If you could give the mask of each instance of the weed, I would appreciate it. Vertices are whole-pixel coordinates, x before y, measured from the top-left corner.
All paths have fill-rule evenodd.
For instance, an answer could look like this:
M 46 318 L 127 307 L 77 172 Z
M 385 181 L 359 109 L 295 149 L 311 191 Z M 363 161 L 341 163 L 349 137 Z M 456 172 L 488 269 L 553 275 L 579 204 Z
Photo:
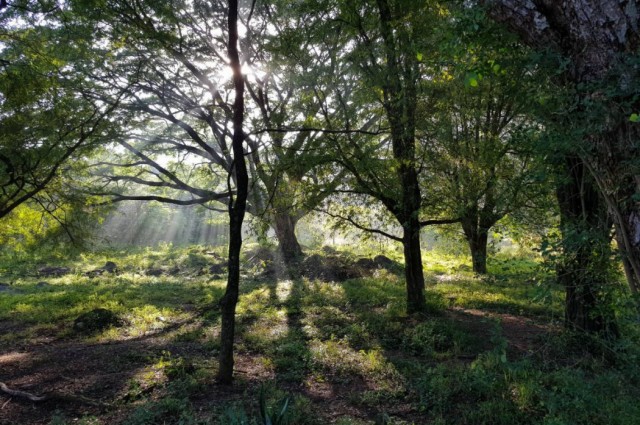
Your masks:
M 243 403 L 236 402 L 229 405 L 225 408 L 220 418 L 221 425 L 313 425 L 317 423 L 312 413 L 309 409 L 309 403 L 307 399 L 300 397 L 292 397 L 291 395 L 285 394 L 270 383 L 261 385 L 258 391 L 258 400 L 256 408 L 257 412 L 250 408 Z
M 264 425 L 287 425 L 289 422 L 289 409 L 291 398 L 288 396 L 284 398 L 274 405 L 267 406 L 266 387 L 261 385 L 259 396 L 259 410 L 261 420 Z
M 453 327 L 447 320 L 432 319 L 421 323 L 411 328 L 406 329 L 404 345 L 409 351 L 415 354 L 431 356 L 435 353 L 445 352 L 454 348 L 456 335 Z

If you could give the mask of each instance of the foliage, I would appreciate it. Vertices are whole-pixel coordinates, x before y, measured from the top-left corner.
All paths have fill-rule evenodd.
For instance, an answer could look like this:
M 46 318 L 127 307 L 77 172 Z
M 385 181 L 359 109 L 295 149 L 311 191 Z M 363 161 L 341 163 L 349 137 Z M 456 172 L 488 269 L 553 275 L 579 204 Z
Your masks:
M 33 7 L 10 7 L 0 9 L 0 19 L 8 24 L 0 32 L 0 185 L 2 192 L 0 199 L 0 217 L 4 217 L 25 202 L 30 201 L 59 221 L 70 201 L 79 199 L 78 192 L 72 193 L 70 175 L 77 172 L 81 159 L 113 132 L 117 125 L 109 120 L 117 104 L 106 104 L 98 100 L 96 93 L 101 85 L 99 81 L 87 78 L 88 69 L 97 76 L 102 72 L 98 68 L 104 64 L 99 57 L 99 49 L 92 46 L 92 35 L 67 13 L 67 4 L 49 8 L 40 4 Z

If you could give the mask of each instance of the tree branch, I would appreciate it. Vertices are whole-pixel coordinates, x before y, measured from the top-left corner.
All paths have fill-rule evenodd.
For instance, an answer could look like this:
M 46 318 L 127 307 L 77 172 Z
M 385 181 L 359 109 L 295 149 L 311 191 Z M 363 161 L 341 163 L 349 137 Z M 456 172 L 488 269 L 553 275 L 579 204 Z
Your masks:
M 423 227 L 433 225 L 437 225 L 452 224 L 461 222 L 461 218 L 456 218 L 452 219 L 436 219 L 420 221 L 420 227 Z
M 360 224 L 356 222 L 350 217 L 346 217 L 336 214 L 331 213 L 328 211 L 320 209 L 315 209 L 315 211 L 323 213 L 333 218 L 349 222 L 351 224 L 355 227 L 361 230 L 371 233 L 379 234 L 386 237 L 398 242 L 402 242 L 402 238 L 380 230 L 376 229 L 369 228 Z

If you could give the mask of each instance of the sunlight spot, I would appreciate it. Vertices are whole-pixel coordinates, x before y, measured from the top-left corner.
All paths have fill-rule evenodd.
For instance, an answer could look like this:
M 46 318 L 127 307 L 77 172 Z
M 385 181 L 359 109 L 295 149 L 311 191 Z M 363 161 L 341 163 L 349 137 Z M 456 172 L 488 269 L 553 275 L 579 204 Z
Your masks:
M 276 338 L 283 337 L 289 332 L 289 328 L 288 323 L 284 322 L 271 327 L 270 331 L 269 329 L 269 334 L 272 338 Z
M 5 354 L 1 355 L 0 356 L 0 364 L 6 364 L 13 363 L 25 360 L 29 355 L 28 353 L 13 352 Z
M 233 77 L 233 70 L 230 65 L 225 65 L 219 73 L 218 76 L 220 78 L 224 81 L 231 80 Z M 254 70 L 250 65 L 245 63 L 241 67 L 241 73 L 246 76 L 250 76 L 254 75 Z M 260 75 L 265 75 L 261 71 Z
M 277 297 L 279 301 L 279 302 L 283 302 L 287 300 L 290 296 L 292 289 L 293 284 L 292 281 L 288 280 L 283 280 L 285 281 L 279 281 L 277 285 L 276 292 Z
M 435 277 L 438 282 L 450 282 L 458 279 L 460 278 L 456 275 L 453 275 L 448 274 L 444 275 L 436 275 L 436 277 Z

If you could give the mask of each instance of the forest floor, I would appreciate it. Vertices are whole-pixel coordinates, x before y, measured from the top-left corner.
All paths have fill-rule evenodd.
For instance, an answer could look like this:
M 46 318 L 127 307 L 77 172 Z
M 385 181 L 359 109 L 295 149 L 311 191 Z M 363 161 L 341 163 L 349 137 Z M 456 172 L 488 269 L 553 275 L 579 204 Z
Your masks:
M 170 424 L 258 424 L 260 397 L 272 411 L 279 411 L 289 399 L 286 411 L 290 424 L 563 424 L 640 424 L 640 368 L 637 363 L 637 324 L 624 329 L 626 337 L 615 346 L 561 331 L 561 291 L 544 283 L 546 274 L 534 261 L 520 258 L 493 259 L 490 264 L 490 277 L 474 277 L 463 258 L 425 253 L 428 307 L 426 314 L 406 316 L 401 266 L 392 260 L 380 266 L 350 253 L 317 252 L 291 273 L 264 249 L 246 253 L 243 269 L 243 291 L 238 308 L 238 336 L 234 386 L 215 385 L 218 349 L 219 313 L 216 304 L 224 290 L 223 255 L 206 247 L 166 248 L 155 250 L 100 252 L 55 262 L 32 258 L 3 263 L 0 291 L 0 380 L 11 389 L 49 397 L 41 402 L 0 392 L 0 424 L 112 424 L 135 425 Z M 91 325 L 78 326 L 78 316 L 98 308 L 109 309 L 120 318 L 116 326 L 90 332 Z M 101 270 L 108 260 L 116 263 L 118 271 Z

